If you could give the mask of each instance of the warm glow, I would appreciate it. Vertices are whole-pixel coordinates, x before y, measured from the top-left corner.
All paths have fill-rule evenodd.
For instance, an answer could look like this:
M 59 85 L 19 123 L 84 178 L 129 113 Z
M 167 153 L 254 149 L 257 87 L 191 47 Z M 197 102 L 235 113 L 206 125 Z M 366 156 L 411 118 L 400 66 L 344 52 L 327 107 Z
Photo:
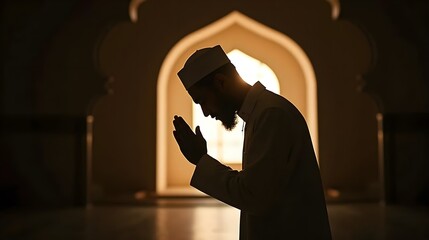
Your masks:
M 331 6 L 332 10 L 332 11 L 331 15 L 334 20 L 338 19 L 338 18 L 340 14 L 340 1 L 338 0 L 327 0 Z
M 170 131 L 171 121 L 175 114 L 182 114 L 186 112 L 172 109 L 169 101 L 170 97 L 168 89 L 173 83 L 177 82 L 177 72 L 182 67 L 185 60 L 184 56 L 188 56 L 199 48 L 217 44 L 223 44 L 225 50 L 229 51 L 235 48 L 246 47 L 245 41 L 236 36 L 231 35 L 230 30 L 235 28 L 246 33 L 252 34 L 257 38 L 263 38 L 267 44 L 276 43 L 280 47 L 279 52 L 287 53 L 291 55 L 295 64 L 299 66 L 305 92 L 300 91 L 304 100 L 301 110 L 306 118 L 312 138 L 316 155 L 318 151 L 317 99 L 317 86 L 314 71 L 311 63 L 304 51 L 297 43 L 287 36 L 268 27 L 252 19 L 237 11 L 234 11 L 224 17 L 186 36 L 177 43 L 169 52 L 163 62 L 158 79 L 157 94 L 157 165 L 156 184 L 157 194 L 168 195 L 168 194 L 179 195 L 199 195 L 204 194 L 188 186 L 189 179 L 186 179 L 186 184 L 177 184 L 171 177 L 169 170 L 179 168 L 186 168 L 186 160 L 180 159 L 184 166 L 180 166 L 174 161 L 182 157 L 178 155 L 172 155 L 172 150 L 168 147 L 173 146 L 177 148 Z M 280 85 L 283 94 L 286 95 L 288 90 L 282 84 L 289 80 L 283 76 Z M 256 54 L 260 49 L 265 49 L 266 45 L 263 44 L 259 45 L 252 45 Z M 184 102 L 186 105 L 185 110 L 192 114 L 193 110 L 190 103 Z M 270 61 L 270 66 L 274 69 L 279 77 L 282 69 L 275 67 Z M 243 139 L 242 124 L 236 127 L 240 134 L 240 139 Z M 246 52 L 253 55 L 253 50 L 247 47 Z M 233 146 L 238 149 L 241 157 L 241 146 Z M 259 80 L 266 86 L 269 85 L 260 78 Z M 290 96 L 292 100 L 301 96 Z M 273 51 L 270 55 L 274 56 L 278 53 Z M 172 170 L 175 173 L 184 171 Z M 281 62 L 289 58 L 282 58 Z M 185 117 L 193 118 L 189 114 Z M 232 47 L 231 42 L 236 42 Z M 265 58 L 264 62 L 269 63 Z M 188 97 L 184 91 L 184 96 Z M 196 115 L 204 116 L 197 113 Z M 202 126 L 202 130 L 206 128 Z
M 220 122 L 204 116 L 200 106 L 196 104 L 193 104 L 193 122 L 194 128 L 199 125 L 204 136 L 207 142 L 209 155 L 225 163 L 241 163 L 242 158 L 243 136 L 243 122 L 239 117 L 237 127 L 230 131 L 226 131 Z M 246 82 L 252 85 L 258 81 L 259 81 L 269 90 L 278 94 L 280 94 L 279 89 L 279 83 L 277 78 L 273 71 L 265 64 L 254 58 L 253 58 L 237 49 L 235 49 L 228 53 L 228 56 L 233 64 L 235 65 L 238 72 Z
M 129 15 L 132 22 L 135 23 L 138 21 L 138 10 L 139 6 L 146 0 L 131 0 L 129 6 Z

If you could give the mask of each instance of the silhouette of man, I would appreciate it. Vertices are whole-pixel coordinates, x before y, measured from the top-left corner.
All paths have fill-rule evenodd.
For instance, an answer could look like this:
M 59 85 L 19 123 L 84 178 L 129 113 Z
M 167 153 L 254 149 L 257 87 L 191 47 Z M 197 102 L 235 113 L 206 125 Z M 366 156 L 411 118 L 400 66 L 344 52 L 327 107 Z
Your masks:
M 221 47 L 218 45 L 211 48 L 200 49 L 190 56 L 178 75 L 184 86 L 195 103 L 200 105 L 204 114 L 221 121 L 226 129 L 232 129 L 236 125 L 237 114 L 246 123 L 243 149 L 242 170 L 237 172 L 208 155 L 206 142 L 198 126 L 194 132 L 181 116 L 175 116 L 173 122 L 175 129 L 173 133 L 181 151 L 188 161 L 196 166 L 191 181 L 192 186 L 221 201 L 241 210 L 240 221 L 240 240 L 265 239 L 307 239 L 318 240 L 331 239 L 330 228 L 319 170 L 306 122 L 294 105 L 284 98 L 267 90 L 259 81 L 252 86 L 246 83 L 240 76 Z

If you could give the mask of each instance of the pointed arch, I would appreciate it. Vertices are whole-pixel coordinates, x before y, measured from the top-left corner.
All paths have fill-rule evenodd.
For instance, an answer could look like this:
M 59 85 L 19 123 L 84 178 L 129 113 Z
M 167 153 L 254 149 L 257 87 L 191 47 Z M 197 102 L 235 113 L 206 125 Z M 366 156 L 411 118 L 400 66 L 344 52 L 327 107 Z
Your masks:
M 177 63 L 184 55 L 188 56 L 188 54 L 195 44 L 216 35 L 234 25 L 236 25 L 245 30 L 277 44 L 292 55 L 302 72 L 305 83 L 306 98 L 305 100 L 306 118 L 313 141 L 316 154 L 318 154 L 318 137 L 317 114 L 317 86 L 314 71 L 310 61 L 305 53 L 297 43 L 285 35 L 266 26 L 246 16 L 239 12 L 234 11 L 217 21 L 201 29 L 186 36 L 175 45 L 167 55 L 161 67 L 158 79 L 157 92 L 157 187 L 157 193 L 164 192 L 167 188 L 166 170 L 167 172 L 167 135 L 168 137 L 167 127 L 169 123 L 167 117 L 167 105 L 168 94 L 167 90 L 171 73 L 177 69 Z

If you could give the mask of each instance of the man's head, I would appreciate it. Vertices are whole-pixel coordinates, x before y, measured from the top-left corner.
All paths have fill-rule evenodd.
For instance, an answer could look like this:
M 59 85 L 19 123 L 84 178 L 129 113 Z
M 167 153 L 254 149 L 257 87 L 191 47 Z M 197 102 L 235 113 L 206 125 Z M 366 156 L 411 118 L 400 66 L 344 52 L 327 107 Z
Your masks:
M 182 70 L 179 71 L 178 75 L 189 94 L 192 98 L 194 102 L 200 105 L 205 116 L 210 116 L 222 122 L 226 129 L 230 130 L 234 128 L 237 123 L 237 117 L 236 113 L 241 102 L 237 101 L 237 87 L 242 83 L 238 83 L 241 79 L 234 66 L 230 61 L 225 53 L 219 45 L 212 48 L 208 48 L 200 49 L 190 56 Z
M 229 58 L 227 56 L 219 44 L 215 46 L 210 48 L 199 49 L 188 58 L 184 66 L 178 73 L 178 75 L 187 91 L 191 87 L 196 83 L 200 81 L 205 77 L 219 68 L 230 62 Z

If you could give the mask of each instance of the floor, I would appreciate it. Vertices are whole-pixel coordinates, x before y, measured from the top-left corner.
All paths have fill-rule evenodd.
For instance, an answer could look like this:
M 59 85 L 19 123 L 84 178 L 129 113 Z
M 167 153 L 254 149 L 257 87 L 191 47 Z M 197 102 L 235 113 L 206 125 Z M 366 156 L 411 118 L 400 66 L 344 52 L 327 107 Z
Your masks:
M 93 240 L 97 239 L 170 240 L 227 240 L 238 239 L 238 231 L 239 211 L 223 204 L 213 199 L 202 199 L 192 200 L 181 199 L 173 200 L 161 200 L 154 204 L 148 204 L 127 206 L 121 205 L 109 205 L 95 206 L 89 209 L 77 208 L 68 209 L 36 211 L 10 210 L 0 213 L 0 240 L 42 240 L 58 239 L 65 240 L 72 239 Z M 403 240 L 407 239 L 418 240 L 429 240 L 429 207 L 407 207 L 393 206 L 383 207 L 375 203 L 358 204 L 329 204 L 328 208 L 332 231 L 333 239 L 342 240 Z

